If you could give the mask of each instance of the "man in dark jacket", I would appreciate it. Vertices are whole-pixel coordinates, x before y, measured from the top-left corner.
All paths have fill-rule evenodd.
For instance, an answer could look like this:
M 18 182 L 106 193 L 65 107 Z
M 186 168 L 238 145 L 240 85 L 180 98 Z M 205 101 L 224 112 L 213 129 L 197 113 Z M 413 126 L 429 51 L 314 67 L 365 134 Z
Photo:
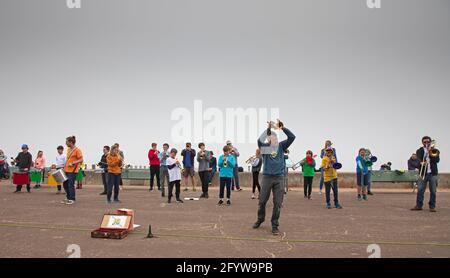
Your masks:
M 30 169 L 32 166 L 33 161 L 32 160 L 32 156 L 29 152 L 28 150 L 29 150 L 28 146 L 25 144 L 23 145 L 22 146 L 22 152 L 20 152 L 14 160 L 14 162 L 19 171 L 29 173 Z M 18 184 L 16 187 L 16 191 L 13 193 L 17 193 L 21 191 L 23 184 Z M 31 191 L 30 183 L 29 181 L 26 185 L 27 192 L 30 193 Z
M 419 179 L 417 197 L 416 202 L 416 206 L 410 210 L 417 211 L 422 210 L 424 198 L 424 194 L 426 189 L 427 184 L 429 184 L 430 193 L 429 208 L 430 212 L 436 212 L 436 191 L 438 180 L 438 164 L 440 161 L 439 151 L 432 146 L 432 139 L 428 136 L 423 136 L 422 141 L 423 147 L 422 147 L 416 151 L 417 158 L 421 161 L 420 172 L 421 176 Z

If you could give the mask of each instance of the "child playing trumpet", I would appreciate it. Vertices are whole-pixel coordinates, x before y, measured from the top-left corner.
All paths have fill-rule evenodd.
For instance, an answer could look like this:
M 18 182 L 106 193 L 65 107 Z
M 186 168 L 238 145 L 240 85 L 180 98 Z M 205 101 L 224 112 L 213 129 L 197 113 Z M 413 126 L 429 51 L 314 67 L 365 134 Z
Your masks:
M 356 168 L 357 174 L 357 187 L 358 197 L 357 195 L 358 201 L 366 200 L 364 201 L 368 201 L 367 195 L 367 191 L 369 182 L 368 177 L 369 179 L 369 170 L 366 163 L 366 150 L 365 148 L 361 148 L 358 155 L 356 159 L 357 169 Z
M 312 187 L 313 180 L 315 173 L 316 162 L 314 158 L 316 157 L 310 149 L 306 153 L 306 158 L 303 159 L 300 164 L 302 166 L 302 170 L 304 179 L 304 197 L 310 199 L 311 199 Z
M 223 203 L 225 187 L 227 192 L 227 200 L 226 204 L 231 206 L 231 186 L 232 180 L 234 176 L 234 169 L 236 165 L 236 161 L 233 155 L 230 154 L 230 150 L 229 146 L 223 146 L 223 154 L 219 158 L 218 164 L 220 171 L 219 170 L 220 183 L 220 187 L 219 200 L 218 205 L 222 205 Z
M 324 182 L 326 193 L 326 208 L 331 209 L 330 197 L 331 193 L 331 189 L 333 190 L 334 200 L 335 207 L 338 209 L 342 209 L 342 207 L 339 203 L 338 196 L 338 181 L 337 172 L 333 165 L 337 162 L 333 154 L 333 149 L 329 147 L 326 150 L 326 155 L 322 161 L 322 167 L 324 175 Z

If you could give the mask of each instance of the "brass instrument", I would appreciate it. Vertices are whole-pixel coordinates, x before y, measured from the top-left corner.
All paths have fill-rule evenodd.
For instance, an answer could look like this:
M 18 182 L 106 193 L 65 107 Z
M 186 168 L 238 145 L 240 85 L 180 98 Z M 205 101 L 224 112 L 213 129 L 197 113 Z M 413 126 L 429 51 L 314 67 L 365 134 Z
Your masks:
M 430 157 L 438 157 L 440 156 L 440 152 L 437 148 L 436 150 L 436 144 L 437 144 L 435 140 L 432 140 L 430 145 L 430 149 L 429 151 Z
M 434 158 L 439 157 L 440 153 L 440 151 L 436 149 L 436 146 L 437 144 L 435 140 L 432 140 L 428 147 L 428 154 L 426 155 L 424 155 L 423 159 L 419 173 L 419 176 L 423 181 L 426 177 L 428 165 L 428 159 L 429 157 L 433 157 Z
M 304 164 L 304 160 L 302 160 L 298 162 L 293 165 L 292 166 L 291 168 L 295 171 L 297 169 L 303 166 Z
M 245 163 L 248 164 L 255 162 L 254 161 L 257 157 L 258 156 L 254 155 L 252 156 L 248 159 L 247 159 Z
M 224 168 L 228 167 L 228 157 L 225 157 L 223 163 L 223 167 L 226 167 Z

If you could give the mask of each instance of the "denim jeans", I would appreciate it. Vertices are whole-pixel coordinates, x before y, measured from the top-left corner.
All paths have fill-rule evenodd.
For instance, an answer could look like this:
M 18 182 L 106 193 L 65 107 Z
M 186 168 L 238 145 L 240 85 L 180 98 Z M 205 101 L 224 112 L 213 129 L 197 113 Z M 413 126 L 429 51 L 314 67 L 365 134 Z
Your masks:
M 121 176 L 120 174 L 116 174 L 108 173 L 108 179 L 107 196 L 107 200 L 110 201 L 111 201 L 111 197 L 114 190 L 114 200 L 118 200 L 119 193 L 120 187 L 120 180 Z
M 75 184 L 77 173 L 66 173 L 68 179 L 63 183 L 63 187 L 65 191 L 66 195 L 66 198 L 69 200 L 75 201 L 76 197 Z
M 239 191 L 240 187 L 239 176 L 238 166 L 236 164 L 236 167 L 234 169 L 234 179 L 232 181 L 232 189 L 234 190 L 235 186 Z
M 209 173 L 209 183 L 212 183 L 212 181 L 216 172 L 216 170 L 212 169 Z
M 338 196 L 338 181 L 337 179 L 333 179 L 333 180 L 324 183 L 326 192 L 326 203 L 329 204 L 330 204 L 331 194 L 331 190 L 333 190 L 334 199 L 334 203 L 336 207 L 339 203 Z
M 164 165 L 161 165 L 160 168 L 160 184 L 162 193 L 164 194 L 165 190 L 165 185 L 167 180 L 167 187 L 169 184 L 169 176 L 168 167 Z
M 425 180 L 419 180 L 418 185 L 418 190 L 417 194 L 416 207 L 421 208 L 423 207 L 424 198 L 424 194 L 426 190 L 427 183 L 429 184 L 430 196 L 429 204 L 429 208 L 435 209 L 436 205 L 436 192 L 438 180 L 438 176 L 437 175 L 433 176 L 430 172 L 425 176 Z
M 372 181 L 372 172 L 370 169 L 367 175 L 368 183 L 368 191 L 371 191 Z
M 320 168 L 321 177 L 320 182 L 320 190 L 322 190 L 324 185 L 324 172 L 322 168 Z

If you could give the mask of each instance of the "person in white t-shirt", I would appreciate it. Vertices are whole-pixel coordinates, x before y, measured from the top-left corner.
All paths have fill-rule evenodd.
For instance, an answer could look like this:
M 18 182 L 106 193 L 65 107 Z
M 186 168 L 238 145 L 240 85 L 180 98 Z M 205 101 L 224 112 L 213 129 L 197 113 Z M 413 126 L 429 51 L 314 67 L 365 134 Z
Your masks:
M 66 154 L 64 154 L 64 147 L 60 145 L 60 146 L 57 147 L 57 153 L 58 153 L 55 160 L 56 170 L 63 169 L 65 165 L 66 161 Z M 61 188 L 62 190 L 62 185 L 60 184 L 58 185 L 57 186 L 57 194 L 61 194 L 62 193 Z
M 168 197 L 168 203 L 171 203 L 171 199 L 173 195 L 173 189 L 175 186 L 176 194 L 176 202 L 178 203 L 182 203 L 184 202 L 180 199 L 180 195 L 181 173 L 181 164 L 176 157 L 177 151 L 175 148 L 172 148 L 170 152 L 170 157 L 166 159 L 166 164 L 168 169 L 169 175 Z

